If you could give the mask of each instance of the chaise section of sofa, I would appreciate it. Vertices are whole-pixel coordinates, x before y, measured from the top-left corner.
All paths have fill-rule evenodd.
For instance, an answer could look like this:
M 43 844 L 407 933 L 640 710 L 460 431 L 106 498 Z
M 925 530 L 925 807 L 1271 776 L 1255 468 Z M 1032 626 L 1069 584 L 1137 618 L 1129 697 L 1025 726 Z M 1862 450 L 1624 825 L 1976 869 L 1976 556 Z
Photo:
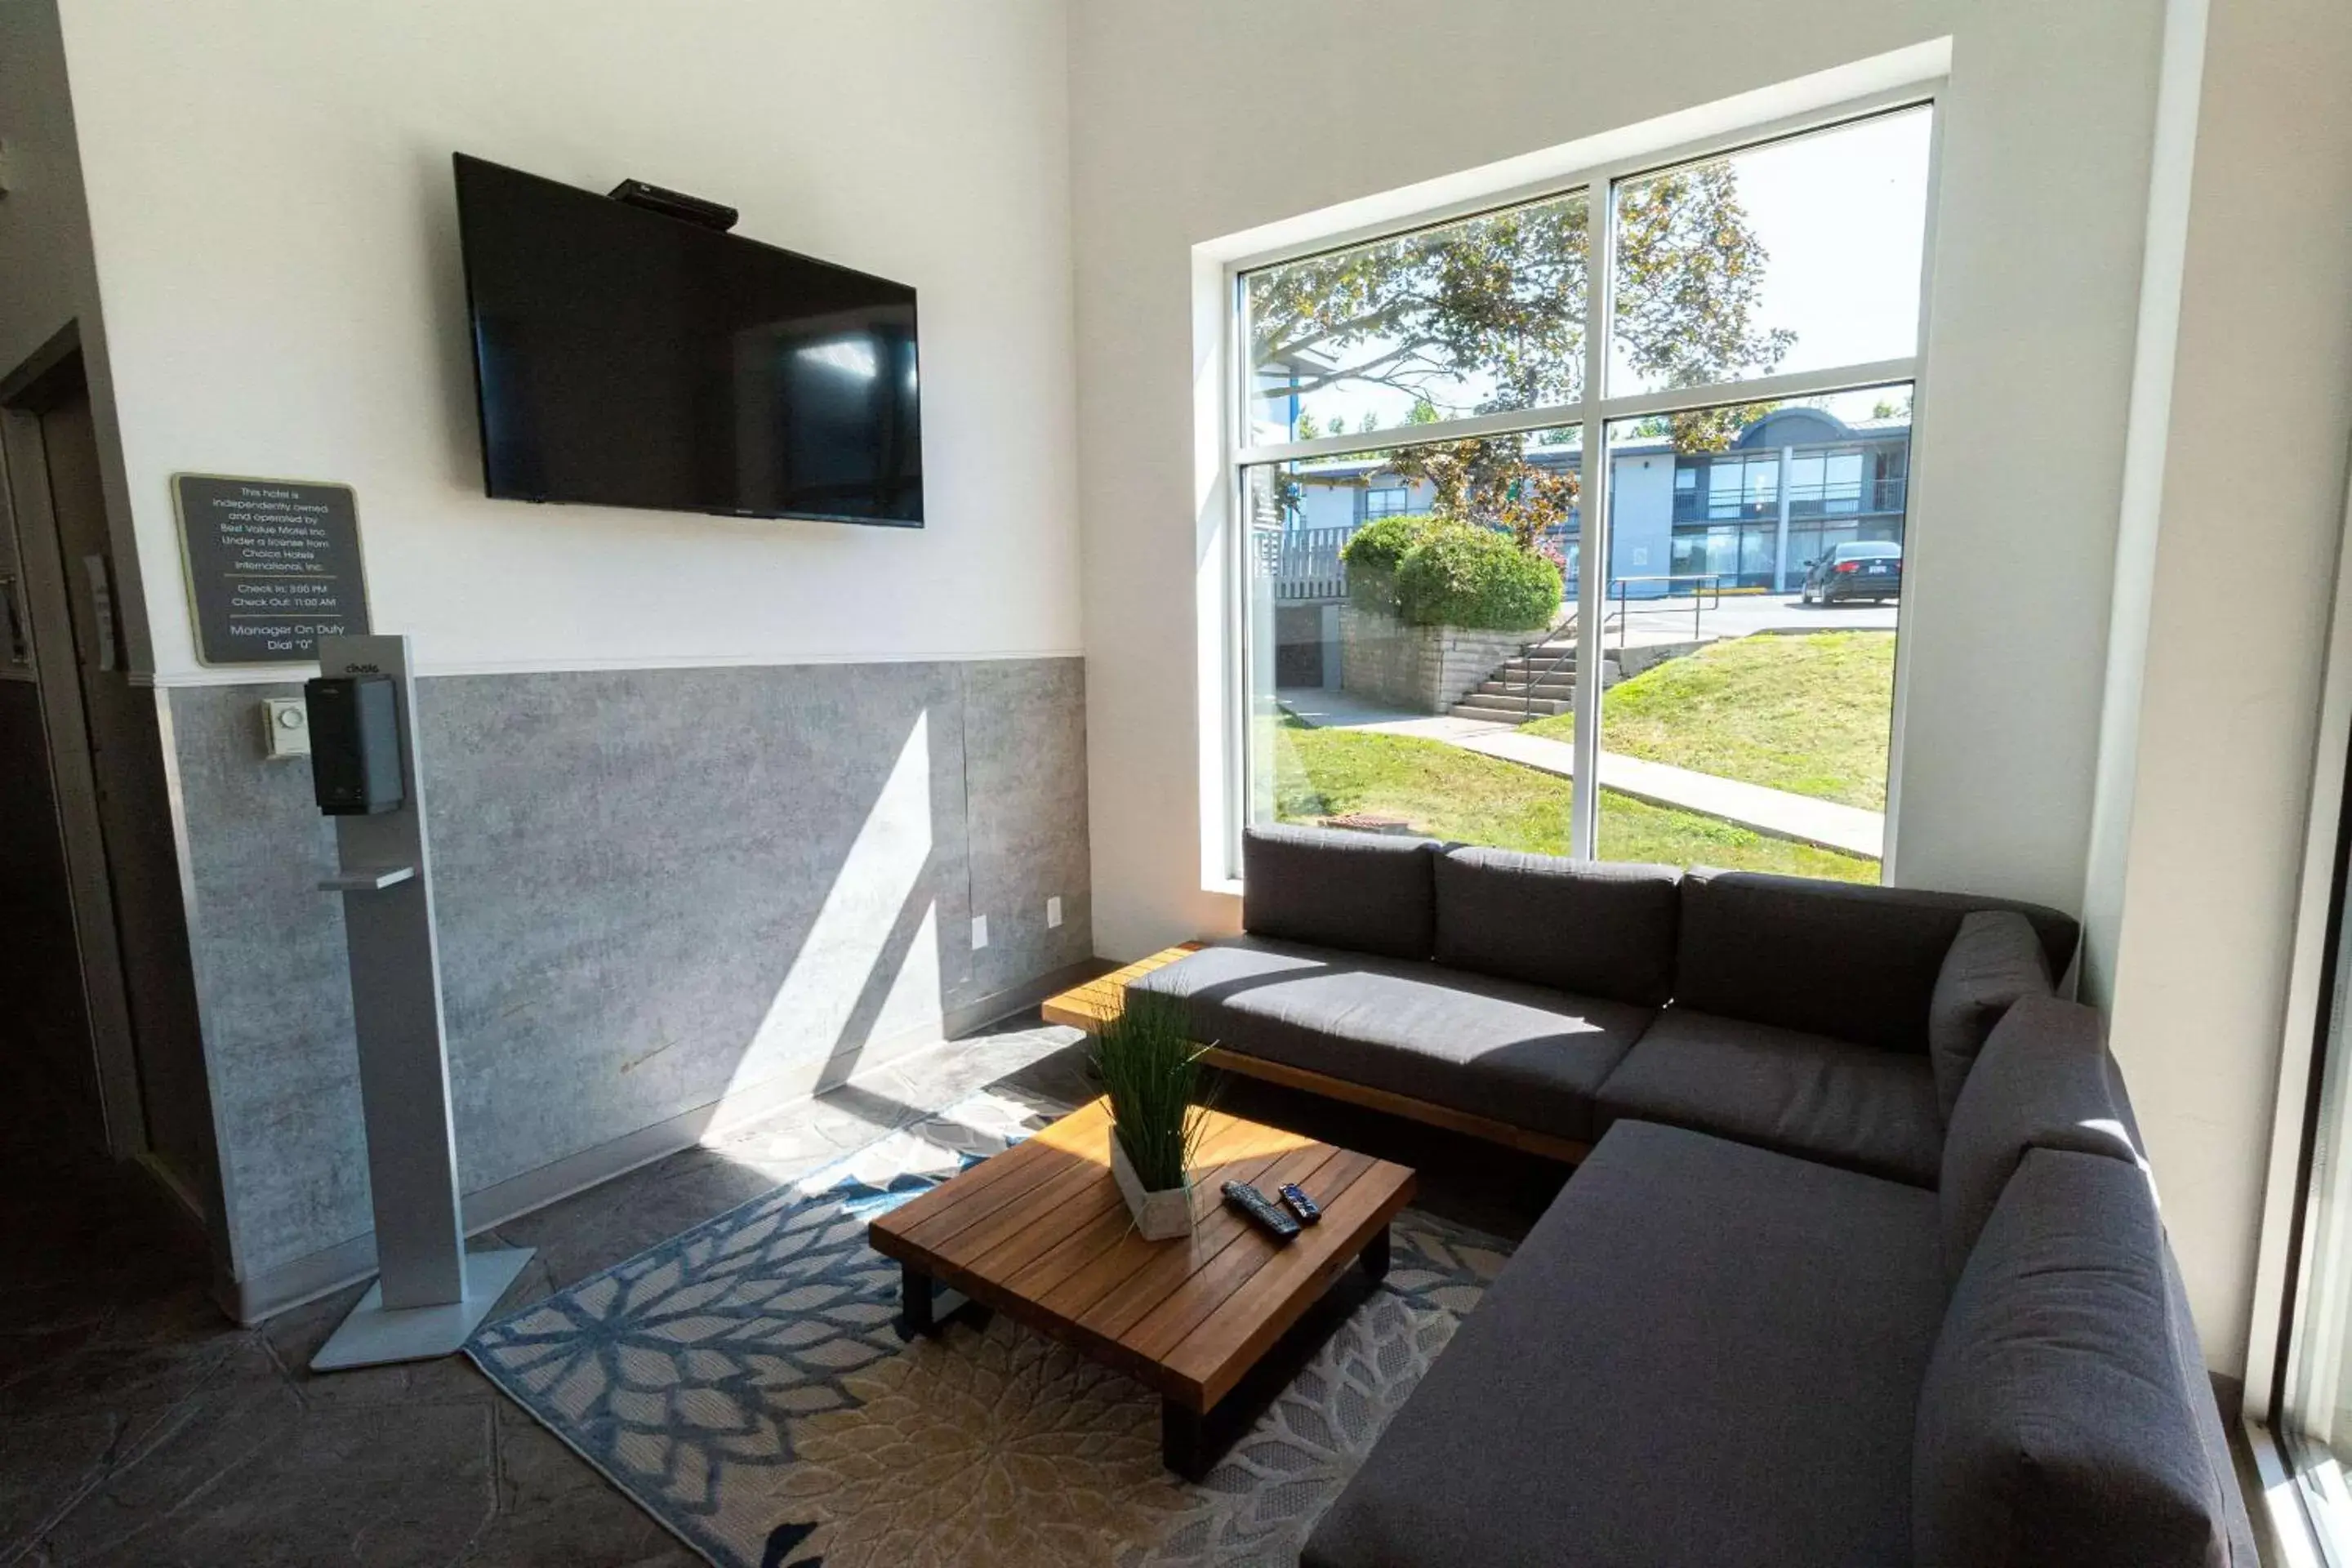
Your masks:
M 2116 1068 L 2090 1010 L 2049 999 L 2013 1006 L 1989 1037 L 1962 1089 L 1935 1192 L 1692 1131 L 1627 1120 L 1608 1131 L 1398 1415 L 1308 1541 L 1302 1561 L 1313 1568 L 1689 1568 L 1725 1563 L 1786 1568 L 2050 1563 L 2088 1568 L 2255 1568 L 2250 1531 Z
M 1628 1121 L 1604 1137 L 1430 1370 L 1311 1538 L 1301 1561 L 1310 1568 L 1830 1568 L 1909 1561 L 1911 1451 L 1916 1394 L 1934 1346 L 1945 1295 L 1932 1193 L 1679 1130 Z

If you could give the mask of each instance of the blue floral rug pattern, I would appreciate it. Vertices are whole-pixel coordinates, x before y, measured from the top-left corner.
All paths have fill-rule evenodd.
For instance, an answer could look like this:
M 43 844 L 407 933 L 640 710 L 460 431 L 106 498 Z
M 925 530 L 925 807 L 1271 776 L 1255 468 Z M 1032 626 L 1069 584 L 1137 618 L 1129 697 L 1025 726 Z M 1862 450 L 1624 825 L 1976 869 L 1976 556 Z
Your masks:
M 896 1328 L 898 1267 L 865 1246 L 866 1221 L 1018 1140 L 1048 1119 L 1026 1104 L 984 1093 L 485 1327 L 467 1349 L 490 1379 L 682 1539 L 721 1568 L 878 1568 L 1292 1563 L 1307 1531 L 1507 1257 L 1505 1246 L 1409 1210 L 1394 1224 L 1391 1274 L 1201 1486 L 1181 1484 L 1159 1466 L 1157 1402 L 1143 1387 L 1002 1320 L 908 1344 Z

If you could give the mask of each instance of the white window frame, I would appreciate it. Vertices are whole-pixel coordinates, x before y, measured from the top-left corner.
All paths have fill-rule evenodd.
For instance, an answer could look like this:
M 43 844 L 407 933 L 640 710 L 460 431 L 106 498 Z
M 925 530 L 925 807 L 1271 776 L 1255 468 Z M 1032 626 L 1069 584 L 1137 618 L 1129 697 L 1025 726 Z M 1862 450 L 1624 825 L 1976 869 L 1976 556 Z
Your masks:
M 1805 113 L 1738 126 L 1702 138 L 1589 164 L 1528 184 L 1223 259 L 1218 305 L 1226 317 L 1222 350 L 1220 457 L 1228 538 L 1223 574 L 1225 646 L 1216 664 L 1224 673 L 1223 709 L 1221 808 L 1204 814 L 1204 842 L 1214 846 L 1204 882 L 1213 889 L 1239 891 L 1241 836 L 1249 817 L 1249 673 L 1255 658 L 1246 555 L 1249 542 L 1246 473 L 1252 467 L 1358 452 L 1406 431 L 1355 433 L 1273 444 L 1251 442 L 1244 275 L 1408 232 L 1582 192 L 1587 201 L 1585 363 L 1579 400 L 1411 426 L 1412 443 L 1510 434 L 1573 425 L 1581 426 L 1580 559 L 1607 563 L 1610 526 L 1606 430 L 1612 423 L 1743 402 L 1816 396 L 1906 383 L 1913 388 L 1910 484 L 1906 498 L 1906 557 L 1919 516 L 1916 453 L 1928 400 L 1926 365 L 1937 237 L 1945 79 L 1938 76 L 1844 100 Z M 1614 189 L 1618 183 L 1922 107 L 1931 110 L 1916 352 L 1896 358 L 1654 392 L 1607 395 L 1606 381 L 1613 331 Z M 1605 572 L 1580 572 L 1570 855 L 1575 859 L 1597 859 L 1600 790 L 1584 786 L 1599 773 Z M 1881 880 L 1895 881 L 1906 680 L 1898 641 Z M 1906 560 L 1906 599 L 1918 579 Z

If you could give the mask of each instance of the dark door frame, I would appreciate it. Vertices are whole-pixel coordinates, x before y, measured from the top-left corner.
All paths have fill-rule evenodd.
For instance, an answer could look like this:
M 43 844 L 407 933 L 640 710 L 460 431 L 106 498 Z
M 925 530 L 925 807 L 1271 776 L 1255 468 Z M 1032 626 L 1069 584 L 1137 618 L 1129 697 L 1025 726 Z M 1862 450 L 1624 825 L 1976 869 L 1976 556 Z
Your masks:
M 40 627 L 70 626 L 69 584 L 61 557 L 41 424 L 42 414 L 89 384 L 78 322 L 71 322 L 0 381 L 0 526 L 12 531 L 49 754 L 52 787 L 68 867 L 81 980 L 89 1022 L 103 1140 L 108 1152 L 119 1159 L 141 1159 L 150 1149 L 133 1032 L 87 719 L 69 631 L 63 658 L 44 647 Z

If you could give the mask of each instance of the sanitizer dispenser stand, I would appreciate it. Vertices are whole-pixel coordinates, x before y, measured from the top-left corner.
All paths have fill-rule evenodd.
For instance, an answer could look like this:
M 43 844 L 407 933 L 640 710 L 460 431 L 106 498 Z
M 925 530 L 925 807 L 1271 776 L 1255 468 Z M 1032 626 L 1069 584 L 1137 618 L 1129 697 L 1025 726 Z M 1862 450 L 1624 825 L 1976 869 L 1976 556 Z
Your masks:
M 458 1350 L 530 1258 L 528 1248 L 466 1252 L 456 1165 L 429 852 L 407 638 L 394 636 L 331 636 L 320 638 L 321 678 L 308 689 L 318 799 L 337 824 L 340 870 L 320 885 L 342 899 L 380 1276 L 310 1363 L 320 1371 L 437 1357 Z

